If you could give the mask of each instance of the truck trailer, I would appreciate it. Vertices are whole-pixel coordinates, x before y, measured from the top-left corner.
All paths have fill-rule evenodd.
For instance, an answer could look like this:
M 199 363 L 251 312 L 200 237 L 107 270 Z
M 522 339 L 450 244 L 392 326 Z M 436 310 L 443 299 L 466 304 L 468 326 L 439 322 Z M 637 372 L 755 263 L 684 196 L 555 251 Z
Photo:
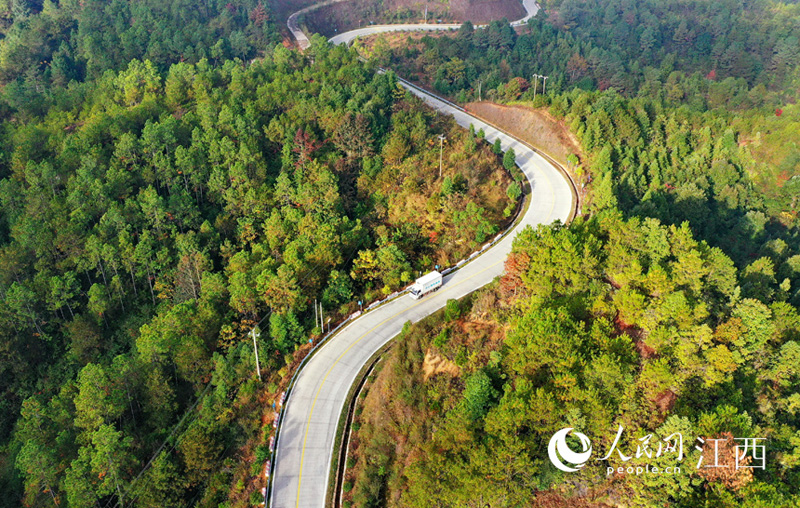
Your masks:
M 427 293 L 438 290 L 442 284 L 442 274 L 437 271 L 433 271 L 417 279 L 408 292 L 413 299 L 419 299 Z

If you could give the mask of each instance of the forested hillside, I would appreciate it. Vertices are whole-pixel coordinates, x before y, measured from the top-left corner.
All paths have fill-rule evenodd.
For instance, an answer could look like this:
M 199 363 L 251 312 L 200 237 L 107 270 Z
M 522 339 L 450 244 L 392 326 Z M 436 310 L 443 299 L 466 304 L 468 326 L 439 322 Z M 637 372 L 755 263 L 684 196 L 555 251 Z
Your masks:
M 694 239 L 688 227 L 665 226 L 654 219 L 624 219 L 612 210 L 564 227 L 542 227 L 519 234 L 500 282 L 460 302 L 453 300 L 436 316 L 406 329 L 372 381 L 357 413 L 345 492 L 348 506 L 449 507 L 472 506 L 530 506 L 563 507 L 642 506 L 791 507 L 800 502 L 796 488 L 800 480 L 800 427 L 797 418 L 800 377 L 800 314 L 790 304 L 741 291 L 749 276 L 720 251 Z M 766 437 L 766 469 L 698 469 L 697 438 L 734 437 Z M 562 473 L 551 464 L 546 451 L 552 434 L 563 427 L 574 427 L 592 438 L 593 457 L 579 473 Z M 625 428 L 617 449 L 630 458 L 650 433 L 653 458 L 642 456 L 623 461 L 615 451 L 609 462 L 596 461 L 611 447 L 619 424 Z M 682 473 L 607 475 L 607 466 L 682 466 Z M 685 455 L 680 461 L 674 453 L 655 458 L 656 442 L 681 431 Z M 720 464 L 729 463 L 734 451 L 720 448 Z M 706 444 L 704 465 L 713 459 L 713 447 Z
M 588 0 L 546 0 L 541 3 L 547 12 L 547 19 L 556 28 L 582 41 L 589 42 L 598 48 L 590 58 L 603 62 L 611 86 L 619 86 L 627 68 L 638 74 L 637 68 L 657 67 L 666 63 L 688 73 L 698 72 L 705 74 L 712 72 L 719 78 L 733 77 L 745 79 L 750 85 L 762 83 L 768 87 L 788 85 L 796 78 L 796 66 L 800 57 L 796 19 L 800 12 L 796 2 L 726 0 L 715 2 L 692 1 L 676 2 L 610 0 L 601 2 Z M 614 79 L 614 72 L 624 71 Z
M 302 54 L 277 45 L 249 66 L 240 60 L 174 64 L 162 73 L 152 61 L 133 60 L 118 72 L 109 71 L 79 87 L 60 90 L 66 100 L 50 106 L 45 116 L 21 115 L 3 123 L 0 179 L 0 324 L 2 503 L 77 507 L 121 503 L 138 506 L 249 504 L 266 457 L 261 417 L 293 360 L 294 349 L 320 333 L 312 303 L 316 300 L 333 321 L 358 309 L 357 300 L 368 302 L 404 286 L 421 271 L 457 261 L 497 231 L 515 210 L 519 189 L 490 148 L 447 117 L 437 116 L 399 88 L 392 73 L 379 75 L 345 48 L 329 48 L 323 41 Z M 261 322 L 259 346 L 264 384 L 256 379 L 250 329 Z M 446 134 L 443 170 L 439 176 L 439 134 Z
M 676 225 L 687 219 L 695 235 L 721 248 L 742 267 L 760 257 L 772 246 L 787 258 L 800 254 L 800 217 L 800 149 L 795 141 L 800 132 L 800 108 L 796 106 L 800 59 L 788 55 L 780 65 L 763 55 L 778 52 L 788 38 L 800 37 L 797 6 L 758 2 L 762 16 L 751 17 L 750 7 L 744 11 L 725 7 L 726 16 L 710 17 L 708 2 L 687 2 L 686 11 L 705 20 L 693 29 L 699 39 L 710 37 L 714 44 L 707 47 L 692 42 L 683 54 L 670 43 L 661 43 L 650 57 L 623 59 L 625 53 L 641 51 L 632 39 L 616 40 L 605 32 L 610 26 L 584 12 L 580 29 L 559 27 L 557 11 L 533 20 L 519 35 L 509 26 L 498 22 L 481 31 L 465 24 L 454 37 L 423 37 L 419 43 L 391 46 L 378 40 L 369 49 L 369 55 L 403 75 L 414 76 L 460 101 L 477 100 L 480 86 L 482 98 L 508 102 L 526 101 L 536 107 L 546 107 L 578 136 L 587 155 L 575 172 L 590 187 L 592 208 L 617 207 L 631 215 L 655 217 Z M 733 44 L 729 39 L 744 34 L 760 43 L 748 46 L 753 58 L 762 64 L 754 74 L 727 67 L 713 50 L 715 43 Z M 624 19 L 638 16 L 654 21 L 644 13 L 646 2 L 609 7 L 609 13 Z M 665 33 L 672 29 L 673 16 L 657 17 L 656 27 Z M 797 277 L 797 260 L 783 277 Z M 545 95 L 543 80 L 531 78 L 534 73 L 548 75 Z M 800 298 L 796 282 L 790 292 Z
M 458 60 L 464 61 L 464 75 L 436 76 L 459 91 L 465 84 L 452 78 L 463 77 L 470 88 L 482 77 L 486 91 L 516 75 L 529 80 L 534 73 L 551 75 L 548 85 L 556 92 L 575 85 L 582 87 L 612 88 L 635 95 L 645 82 L 660 79 L 656 69 L 665 73 L 678 72 L 672 77 L 683 86 L 692 86 L 692 92 L 703 86 L 702 77 L 717 83 L 731 77 L 735 79 L 725 87 L 756 86 L 760 84 L 784 98 L 795 97 L 796 91 L 791 86 L 796 79 L 800 53 L 797 42 L 800 35 L 796 22 L 800 9 L 796 4 L 776 2 L 771 0 L 706 2 L 695 0 L 681 2 L 564 0 L 557 8 L 546 7 L 519 34 L 502 22 L 493 22 L 487 31 L 474 31 L 470 23 L 462 28 L 457 38 L 437 38 L 438 48 L 423 55 L 427 63 L 434 63 L 437 57 L 447 61 L 458 58 L 447 67 L 453 71 L 458 69 Z M 703 94 L 691 93 L 680 97 L 699 101 Z M 771 97 L 757 97 L 750 98 L 759 105 Z M 406 58 L 418 54 L 410 48 Z M 717 102 L 711 108 L 725 103 Z
M 161 73 L 176 62 L 196 63 L 205 58 L 215 64 L 231 58 L 250 59 L 267 46 L 279 40 L 270 8 L 262 1 L 248 0 L 233 2 L 222 1 L 148 0 L 135 2 L 92 0 L 1 0 L 0 5 L 1 32 L 4 36 L 0 45 L 0 83 L 4 84 L 1 96 L 11 108 L 26 112 L 44 114 L 53 102 L 68 100 L 64 87 L 74 89 L 78 83 L 99 78 L 107 70 L 122 70 L 133 59 L 150 60 Z

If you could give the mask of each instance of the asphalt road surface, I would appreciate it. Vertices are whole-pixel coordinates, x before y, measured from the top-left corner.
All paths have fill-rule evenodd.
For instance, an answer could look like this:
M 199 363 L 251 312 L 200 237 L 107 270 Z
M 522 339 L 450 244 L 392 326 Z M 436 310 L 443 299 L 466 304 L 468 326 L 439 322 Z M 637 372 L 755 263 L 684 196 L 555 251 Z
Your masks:
M 285 407 L 274 459 L 273 479 L 270 501 L 271 508 L 324 508 L 335 435 L 347 392 L 354 383 L 360 370 L 374 353 L 400 332 L 407 321 L 416 322 L 443 307 L 448 299 L 461 297 L 489 283 L 503 272 L 503 264 L 512 246 L 513 237 L 522 228 L 559 221 L 566 222 L 574 208 L 572 189 L 567 177 L 547 161 L 514 138 L 455 107 L 402 81 L 405 87 L 441 113 L 452 115 L 460 126 L 467 128 L 472 124 L 476 130 L 483 129 L 489 142 L 500 139 L 504 151 L 513 148 L 517 156 L 517 163 L 530 182 L 532 195 L 529 207 L 513 231 L 473 260 L 447 276 L 440 290 L 417 300 L 405 295 L 366 313 L 348 325 L 321 347 L 298 374 Z

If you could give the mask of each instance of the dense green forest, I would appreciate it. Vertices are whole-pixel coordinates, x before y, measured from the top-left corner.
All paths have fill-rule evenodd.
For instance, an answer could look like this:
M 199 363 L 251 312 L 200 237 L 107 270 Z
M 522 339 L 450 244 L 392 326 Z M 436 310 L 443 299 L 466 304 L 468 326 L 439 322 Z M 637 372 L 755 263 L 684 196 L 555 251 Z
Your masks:
M 150 0 L 131 2 L 120 0 L 63 0 L 56 2 L 49 0 L 0 0 L 0 31 L 4 37 L 0 46 L 0 81 L 3 85 L 2 97 L 7 104 L 6 115 L 16 112 L 45 114 L 53 102 L 60 104 L 75 98 L 66 89 L 74 90 L 80 83 L 101 77 L 107 70 L 122 70 L 133 59 L 150 60 L 161 73 L 176 62 L 196 63 L 205 58 L 214 64 L 233 58 L 249 60 L 266 47 L 279 41 L 273 17 L 269 8 L 261 1 L 246 0 L 234 2 L 209 0 L 200 2 L 177 0 L 164 1 Z
M 800 504 L 800 427 L 797 422 L 800 382 L 800 315 L 795 307 L 767 296 L 719 249 L 694 239 L 688 226 L 665 226 L 655 219 L 624 219 L 618 211 L 605 211 L 568 226 L 530 228 L 518 236 L 500 282 L 460 302 L 453 300 L 437 315 L 406 329 L 372 380 L 358 409 L 345 486 L 347 506 L 450 507 L 473 506 L 529 506 L 559 507 L 644 506 L 788 507 Z M 766 469 L 698 469 L 697 437 L 767 437 Z M 549 462 L 546 451 L 552 433 L 569 425 L 591 437 L 594 455 L 579 473 L 562 473 Z M 651 445 L 677 431 L 683 434 L 685 454 L 681 462 L 672 454 L 623 462 L 615 452 L 609 462 L 596 461 L 610 448 L 619 424 L 625 428 L 618 449 L 632 457 L 646 434 L 653 434 Z M 681 474 L 635 474 L 607 476 L 606 466 L 682 466 Z M 720 465 L 733 459 L 733 449 L 720 447 Z M 714 448 L 707 444 L 703 451 L 706 462 L 713 456 Z
M 495 152 L 448 117 L 437 115 L 399 88 L 392 73 L 378 75 L 352 52 L 317 41 L 304 55 L 276 44 L 249 65 L 238 59 L 166 65 L 138 59 L 59 89 L 45 111 L 19 110 L 9 101 L 0 157 L 0 322 L 2 410 L 0 416 L 0 502 L 5 506 L 91 506 L 121 503 L 134 506 L 219 505 L 245 506 L 258 497 L 270 426 L 261 419 L 289 372 L 297 346 L 320 334 L 312 304 L 316 299 L 333 321 L 358 309 L 357 300 L 370 301 L 406 285 L 421 271 L 460 260 L 507 222 L 517 206 L 519 189 Z M 257 381 L 249 330 L 259 322 L 263 383 Z M 439 133 L 447 135 L 442 171 L 439 175 Z
M 791 98 L 797 93 L 791 88 L 798 78 L 797 65 L 800 61 L 800 30 L 796 23 L 800 7 L 770 0 L 706 2 L 694 0 L 681 2 L 564 0 L 556 10 L 543 10 L 519 33 L 502 20 L 490 23 L 487 30 L 475 30 L 471 23 L 466 23 L 455 38 L 430 36 L 422 53 L 411 47 L 399 47 L 404 59 L 423 57 L 427 75 L 435 77 L 443 91 L 473 88 L 481 78 L 485 90 L 493 89 L 516 75 L 529 80 L 534 73 L 550 75 L 549 85 L 554 92 L 574 87 L 606 89 L 611 87 L 635 95 L 646 82 L 661 78 L 659 71 L 668 75 L 674 71 L 682 86 L 703 86 L 696 77 L 708 77 L 719 89 L 727 78 L 734 78 L 717 95 L 727 88 L 760 85 L 773 92 L 784 90 L 778 97 Z M 762 94 L 751 97 L 752 104 L 759 105 L 770 99 Z M 687 99 L 702 101 L 703 93 L 689 93 Z M 720 100 L 711 107 L 728 104 Z M 671 87 L 651 93 L 669 92 Z

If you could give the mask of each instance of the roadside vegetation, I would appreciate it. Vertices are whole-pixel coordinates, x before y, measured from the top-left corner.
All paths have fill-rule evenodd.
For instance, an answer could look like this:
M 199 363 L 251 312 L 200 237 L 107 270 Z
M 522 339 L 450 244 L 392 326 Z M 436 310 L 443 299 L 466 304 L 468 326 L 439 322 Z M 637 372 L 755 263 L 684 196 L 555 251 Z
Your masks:
M 793 506 L 800 502 L 794 487 L 800 480 L 796 393 L 800 385 L 797 357 L 800 340 L 800 313 L 780 295 L 763 293 L 748 270 L 739 270 L 720 250 L 695 239 L 688 227 L 665 226 L 655 219 L 624 219 L 618 211 L 604 211 L 566 227 L 543 227 L 520 234 L 506 263 L 506 273 L 498 282 L 406 329 L 370 384 L 356 414 L 345 497 L 348 507 L 567 506 Z M 766 470 L 696 468 L 700 455 L 695 437 L 723 438 L 732 436 L 767 438 Z M 563 473 L 552 466 L 545 452 L 553 432 L 571 426 L 591 437 L 594 455 L 580 473 Z M 684 435 L 684 459 L 679 462 L 675 454 L 623 462 L 615 452 L 609 463 L 595 461 L 611 447 L 619 424 L 625 427 L 618 449 L 632 457 L 644 436 L 653 433 L 652 444 L 678 431 Z M 681 475 L 607 475 L 606 466 L 682 465 Z M 719 464 L 733 461 L 733 452 L 726 449 Z M 714 454 L 712 444 L 703 449 L 707 460 Z
M 575 172 L 592 188 L 592 210 L 615 206 L 630 215 L 654 217 L 675 225 L 687 220 L 696 236 L 722 248 L 741 267 L 760 257 L 760 247 L 772 240 L 789 244 L 788 253 L 797 254 L 800 217 L 800 149 L 794 141 L 800 131 L 800 109 L 795 105 L 800 74 L 796 8 L 764 0 L 745 7 L 689 1 L 685 15 L 678 16 L 673 3 L 651 2 L 611 4 L 604 10 L 593 3 L 569 0 L 533 20 L 517 34 L 511 27 L 496 21 L 483 31 L 466 24 L 453 36 L 415 37 L 402 44 L 375 39 L 366 53 L 381 64 L 464 103 L 481 98 L 511 104 L 522 103 L 547 110 L 553 117 L 563 120 L 580 142 L 584 157 Z M 549 75 L 543 96 L 544 80 L 531 77 L 535 74 Z

